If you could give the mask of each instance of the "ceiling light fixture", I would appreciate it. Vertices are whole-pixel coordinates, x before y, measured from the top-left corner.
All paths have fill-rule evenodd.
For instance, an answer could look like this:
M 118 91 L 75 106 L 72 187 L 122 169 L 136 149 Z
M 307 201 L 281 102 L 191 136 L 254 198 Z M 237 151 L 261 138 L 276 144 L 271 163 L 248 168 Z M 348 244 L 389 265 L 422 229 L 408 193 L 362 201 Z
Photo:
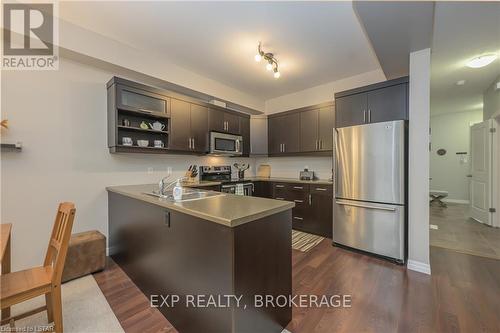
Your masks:
M 479 68 L 484 67 L 488 65 L 497 59 L 497 55 L 495 54 L 487 54 L 479 56 L 478 56 L 470 60 L 466 63 L 466 66 L 472 68 Z
M 278 62 L 277 60 L 272 53 L 267 53 L 262 50 L 262 46 L 260 41 L 258 47 L 258 52 L 255 56 L 254 58 L 256 62 L 260 62 L 263 58 L 267 63 L 265 68 L 269 71 L 273 71 L 273 75 L 276 79 L 280 77 L 280 73 L 278 67 Z

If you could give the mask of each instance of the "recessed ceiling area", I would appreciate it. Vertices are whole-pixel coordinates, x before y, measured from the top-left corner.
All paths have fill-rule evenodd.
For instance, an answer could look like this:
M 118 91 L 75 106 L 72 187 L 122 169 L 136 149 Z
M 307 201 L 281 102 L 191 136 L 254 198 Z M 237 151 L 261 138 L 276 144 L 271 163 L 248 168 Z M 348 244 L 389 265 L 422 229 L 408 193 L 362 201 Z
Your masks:
M 263 99 L 268 99 L 381 68 L 353 11 L 352 2 L 170 2 L 60 2 L 59 12 L 61 18 L 84 28 L 144 51 L 154 53 L 179 66 Z M 272 52 L 279 61 L 280 79 L 274 79 L 272 74 L 265 70 L 263 63 L 256 63 L 254 58 L 259 40 L 267 52 Z
M 500 3 L 490 2 L 473 3 L 469 2 L 436 2 L 432 53 L 431 102 L 431 111 L 432 115 L 482 109 L 483 93 L 500 73 L 500 60 L 496 59 L 493 63 L 481 68 L 469 68 L 465 64 L 474 57 L 487 53 L 500 53 Z M 465 81 L 463 85 L 456 85 L 461 80 Z

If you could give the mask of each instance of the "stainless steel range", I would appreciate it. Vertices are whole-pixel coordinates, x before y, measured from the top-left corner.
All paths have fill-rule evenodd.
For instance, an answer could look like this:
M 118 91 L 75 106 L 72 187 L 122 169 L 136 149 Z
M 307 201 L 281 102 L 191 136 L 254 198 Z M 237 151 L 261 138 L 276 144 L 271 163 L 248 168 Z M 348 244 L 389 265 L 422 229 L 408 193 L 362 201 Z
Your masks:
M 232 173 L 231 166 L 201 166 L 200 169 L 200 181 L 218 181 L 222 183 L 221 187 L 221 191 L 225 193 L 229 193 L 238 195 L 253 196 L 254 184 L 250 181 L 244 181 L 236 179 L 232 179 Z

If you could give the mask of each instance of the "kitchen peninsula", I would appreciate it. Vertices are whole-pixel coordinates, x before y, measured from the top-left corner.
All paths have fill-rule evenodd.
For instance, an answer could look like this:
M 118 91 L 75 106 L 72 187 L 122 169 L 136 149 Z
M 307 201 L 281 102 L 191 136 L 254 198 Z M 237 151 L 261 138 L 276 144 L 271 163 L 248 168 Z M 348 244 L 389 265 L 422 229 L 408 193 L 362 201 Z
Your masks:
M 160 306 L 159 309 L 179 332 L 281 332 L 291 319 L 291 307 L 254 307 L 254 295 L 290 295 L 292 291 L 291 252 L 292 202 L 253 197 L 246 197 L 229 194 L 222 194 L 197 200 L 175 202 L 149 195 L 157 185 L 108 186 L 109 224 L 109 252 L 112 257 L 143 292 L 152 299 L 161 299 L 173 295 L 179 296 L 180 300 L 175 306 Z M 234 301 L 229 307 L 189 307 L 182 301 L 192 295 L 216 296 L 233 295 L 242 298 L 238 307 Z

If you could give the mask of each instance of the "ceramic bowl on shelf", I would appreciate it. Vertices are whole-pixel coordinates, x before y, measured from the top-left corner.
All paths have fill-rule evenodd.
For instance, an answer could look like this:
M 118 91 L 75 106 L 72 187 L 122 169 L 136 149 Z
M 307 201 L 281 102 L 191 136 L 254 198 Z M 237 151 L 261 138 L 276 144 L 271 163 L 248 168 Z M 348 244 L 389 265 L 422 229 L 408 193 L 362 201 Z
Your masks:
M 137 145 L 140 147 L 148 147 L 149 145 L 149 140 L 137 140 Z

